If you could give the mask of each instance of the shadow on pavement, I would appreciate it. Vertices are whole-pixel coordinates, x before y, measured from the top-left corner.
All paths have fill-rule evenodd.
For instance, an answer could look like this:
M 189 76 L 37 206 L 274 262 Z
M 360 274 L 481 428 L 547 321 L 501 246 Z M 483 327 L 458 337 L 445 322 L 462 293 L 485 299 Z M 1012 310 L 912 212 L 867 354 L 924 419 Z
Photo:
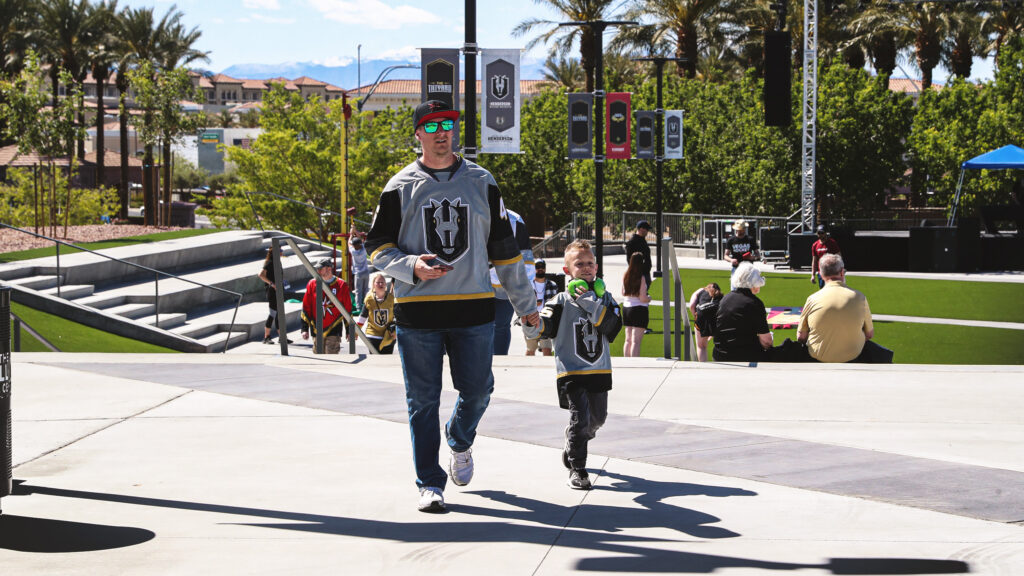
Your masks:
M 694 553 L 653 548 L 651 544 L 666 543 L 677 545 L 681 541 L 627 535 L 618 531 L 622 527 L 665 525 L 649 520 L 641 522 L 639 517 L 651 511 L 607 506 L 601 513 L 626 516 L 593 522 L 593 530 L 563 528 L 587 505 L 568 507 L 547 504 L 498 492 L 475 492 L 493 499 L 532 505 L 522 512 L 449 505 L 450 512 L 511 518 L 550 525 L 542 526 L 497 522 L 432 521 L 415 523 L 395 522 L 182 501 L 63 489 L 21 484 L 15 492 L 21 495 L 41 495 L 102 501 L 131 505 L 160 507 L 272 519 L 279 522 L 255 523 L 241 522 L 237 525 L 413 543 L 495 543 L 506 542 L 529 543 L 604 552 L 600 558 L 585 558 L 578 562 L 577 569 L 598 571 L 712 573 L 720 568 L 739 567 L 792 571 L 808 568 L 826 569 L 835 574 L 925 574 L 969 572 L 969 565 L 961 561 L 889 558 L 831 559 L 825 564 L 778 563 L 746 558 Z M 683 521 L 667 523 L 667 527 L 690 532 L 711 528 L 694 522 L 719 521 L 716 517 L 665 504 L 655 518 L 664 521 L 669 512 L 683 514 Z M 695 494 L 721 495 L 754 495 L 745 490 L 688 484 L 653 482 L 649 485 L 663 491 L 676 484 Z M 718 528 L 707 537 L 718 538 L 738 536 L 730 531 Z M 643 487 L 643 480 L 618 475 L 633 488 Z M 552 516 L 562 516 L 557 524 Z M 444 517 L 450 519 L 458 516 L 450 514 Z
M 147 542 L 155 537 L 155 533 L 141 528 L 95 524 L 7 515 L 2 515 L 0 519 L 0 549 L 5 549 L 23 552 L 46 553 L 62 553 L 100 551 L 131 546 Z

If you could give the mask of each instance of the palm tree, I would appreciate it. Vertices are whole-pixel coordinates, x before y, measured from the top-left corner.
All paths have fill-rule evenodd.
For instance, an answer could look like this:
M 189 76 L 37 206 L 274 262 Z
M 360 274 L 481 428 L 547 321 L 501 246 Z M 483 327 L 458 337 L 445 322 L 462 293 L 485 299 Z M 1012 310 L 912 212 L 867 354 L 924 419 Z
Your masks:
M 994 54 L 997 62 L 1003 45 L 1008 37 L 1024 35 L 1024 3 L 1003 2 L 999 8 L 991 8 L 984 17 L 982 24 L 982 32 L 986 38 L 991 38 L 990 42 L 985 48 L 984 52 Z
M 735 16 L 738 10 L 750 2 L 741 0 L 639 0 L 635 6 L 626 12 L 626 18 L 653 20 L 653 24 L 639 28 L 619 30 L 619 41 L 655 53 L 671 53 L 678 58 L 686 58 L 687 62 L 677 62 L 678 70 L 690 78 L 696 78 L 698 62 L 702 54 L 720 54 L 721 42 L 728 42 L 721 32 L 730 31 L 739 32 L 740 27 L 729 27 L 736 22 Z
M 913 46 L 915 62 L 922 75 L 922 90 L 928 89 L 932 84 L 932 72 L 940 62 L 942 54 L 942 44 L 949 31 L 949 21 L 945 7 L 929 3 L 923 3 L 894 6 L 888 3 L 879 3 L 868 8 L 853 24 L 859 34 L 867 38 L 872 51 L 881 48 L 884 56 L 889 56 L 883 52 L 892 46 L 880 44 L 878 40 L 893 39 L 897 49 L 909 45 Z M 882 68 L 876 67 L 881 75 Z M 889 63 L 883 62 L 884 67 Z
M 947 13 L 947 20 L 950 31 L 950 35 L 943 44 L 943 57 L 953 75 L 965 79 L 970 78 L 974 55 L 984 55 L 987 42 L 981 31 L 982 27 L 981 7 L 975 3 L 967 6 L 957 5 L 952 13 Z
M 51 67 L 50 71 L 54 105 L 59 95 L 58 69 L 65 69 L 75 83 L 81 87 L 89 70 L 88 40 L 91 29 L 90 9 L 88 0 L 43 0 L 37 4 L 38 16 L 36 35 L 40 50 Z M 77 155 L 79 159 L 84 158 L 84 138 L 80 138 L 77 143 Z M 78 102 L 78 123 L 84 125 L 84 102 Z
M 200 60 L 209 62 L 208 53 L 197 50 L 193 46 L 201 36 L 201 32 L 196 28 L 186 31 L 183 25 L 175 19 L 173 23 L 163 29 L 159 42 L 156 56 L 160 69 L 168 71 Z M 164 225 L 170 225 L 171 195 L 172 182 L 171 173 L 171 149 L 172 141 L 178 134 L 165 134 L 162 144 L 162 155 L 164 195 L 164 204 L 167 208 L 164 212 Z
M 92 76 L 96 84 L 96 112 L 95 125 L 97 137 L 95 149 L 96 153 L 96 187 L 105 186 L 105 105 L 104 100 L 106 84 L 117 58 L 116 46 L 117 40 L 114 34 L 116 23 L 116 8 L 117 0 L 102 1 L 91 7 L 93 13 L 91 17 L 93 39 L 89 47 Z
M 159 42 L 164 30 L 180 20 L 181 14 L 173 5 L 159 22 L 155 22 L 153 8 L 126 8 L 120 12 L 116 22 L 116 32 L 120 41 L 117 47 L 118 58 L 116 84 L 119 91 L 120 107 L 119 120 L 120 124 L 122 217 L 127 219 L 128 199 L 128 120 L 127 97 L 130 86 L 128 73 L 139 63 L 145 61 L 154 62 L 158 52 Z M 151 145 L 145 145 L 144 150 L 143 165 L 143 188 L 145 212 L 145 223 L 150 224 L 155 222 L 156 208 L 152 172 L 153 150 Z M 152 122 L 152 111 L 145 111 L 149 116 L 145 121 Z
M 513 30 L 513 36 L 519 37 L 539 28 L 548 28 L 527 43 L 526 48 L 531 49 L 538 44 L 553 41 L 552 52 L 563 57 L 570 52 L 574 44 L 578 43 L 581 57 L 580 62 L 584 70 L 586 91 L 591 93 L 594 88 L 594 74 L 596 66 L 595 39 L 593 28 L 589 26 L 578 26 L 560 27 L 556 21 L 531 18 L 519 23 Z M 564 16 L 565 21 L 582 22 L 604 20 L 613 0 L 535 0 L 536 3 L 547 5 L 556 12 Z
M 17 73 L 22 69 L 24 56 L 30 43 L 32 32 L 36 27 L 33 22 L 35 12 L 32 8 L 32 0 L 0 0 L 0 74 L 9 76 Z
M 545 61 L 543 71 L 543 79 L 565 87 L 567 91 L 574 92 L 583 87 L 584 83 L 583 71 L 579 64 L 579 61 L 573 58 L 567 58 L 560 56 L 556 59 L 556 54 L 551 54 Z

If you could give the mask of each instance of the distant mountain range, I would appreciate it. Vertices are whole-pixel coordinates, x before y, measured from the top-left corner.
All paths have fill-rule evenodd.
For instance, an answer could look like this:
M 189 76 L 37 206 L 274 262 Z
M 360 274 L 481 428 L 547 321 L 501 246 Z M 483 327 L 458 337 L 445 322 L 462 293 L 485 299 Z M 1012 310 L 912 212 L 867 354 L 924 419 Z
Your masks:
M 360 81 L 365 86 L 371 85 L 385 69 L 391 66 L 410 65 L 420 66 L 418 61 L 391 60 L 363 60 L 359 66 L 355 61 L 343 66 L 330 66 L 308 62 L 294 62 L 275 64 L 238 64 L 225 69 L 220 72 L 233 78 L 250 79 L 266 79 L 278 77 L 293 79 L 304 76 L 332 84 L 347 90 L 356 88 Z M 539 62 L 535 63 L 524 62 L 520 72 L 521 79 L 543 79 L 543 64 Z M 385 79 L 420 79 L 420 72 L 418 68 L 402 68 L 393 70 L 387 75 Z M 460 77 L 464 77 L 464 71 L 460 71 Z

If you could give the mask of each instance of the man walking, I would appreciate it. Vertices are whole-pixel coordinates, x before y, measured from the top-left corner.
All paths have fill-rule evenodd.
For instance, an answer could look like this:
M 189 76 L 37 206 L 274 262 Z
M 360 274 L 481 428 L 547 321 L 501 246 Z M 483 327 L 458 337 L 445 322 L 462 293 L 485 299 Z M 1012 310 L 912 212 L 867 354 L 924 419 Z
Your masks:
M 395 314 L 398 346 L 404 374 L 415 470 L 420 494 L 418 509 L 425 512 L 443 512 L 445 508 L 443 493 L 448 477 L 439 464 L 439 409 L 444 354 L 448 353 L 452 379 L 459 396 L 445 430 L 451 457 L 448 472 L 456 486 L 470 483 L 474 470 L 471 449 L 479 422 L 489 402 L 493 386 L 491 367 L 494 327 L 494 294 L 487 269 L 491 260 L 517 314 L 531 327 L 539 325 L 534 296 L 495 180 L 489 172 L 453 153 L 451 136 L 459 113 L 441 101 L 427 101 L 417 107 L 413 116 L 415 135 L 422 147 L 422 156 L 395 175 L 383 190 L 365 245 L 374 266 L 395 279 Z
M 825 281 L 819 270 L 819 264 L 820 258 L 827 254 L 841 255 L 840 249 L 838 243 L 828 233 L 824 225 L 818 225 L 816 231 L 817 235 L 817 239 L 813 244 L 811 249 L 812 261 L 812 272 L 811 281 L 818 283 L 819 289 L 824 287 Z
M 736 221 L 733 225 L 734 236 L 730 237 L 725 244 L 724 255 L 724 259 L 730 262 L 732 269 L 731 273 L 735 273 L 740 263 L 744 261 L 753 262 L 760 259 L 760 253 L 757 241 L 747 234 L 747 223 L 741 219 Z

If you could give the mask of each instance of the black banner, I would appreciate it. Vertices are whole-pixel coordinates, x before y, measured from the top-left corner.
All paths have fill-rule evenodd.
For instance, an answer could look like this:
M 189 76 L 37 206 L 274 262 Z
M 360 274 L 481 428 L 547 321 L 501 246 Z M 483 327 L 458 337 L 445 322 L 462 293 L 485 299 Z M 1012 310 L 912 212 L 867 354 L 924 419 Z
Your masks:
M 438 100 L 446 103 L 454 110 L 460 110 L 459 69 L 459 49 L 421 49 L 421 101 Z M 453 133 L 453 149 L 457 151 L 460 147 L 459 140 L 459 123 L 456 123 Z
M 655 140 L 656 112 L 652 111 L 636 111 L 637 126 L 636 130 L 637 138 L 636 158 L 641 159 L 651 159 L 655 158 Z
M 592 142 L 593 138 L 592 121 L 593 95 L 588 93 L 569 93 L 568 98 L 568 156 L 572 159 L 578 159 L 593 158 L 593 147 Z

